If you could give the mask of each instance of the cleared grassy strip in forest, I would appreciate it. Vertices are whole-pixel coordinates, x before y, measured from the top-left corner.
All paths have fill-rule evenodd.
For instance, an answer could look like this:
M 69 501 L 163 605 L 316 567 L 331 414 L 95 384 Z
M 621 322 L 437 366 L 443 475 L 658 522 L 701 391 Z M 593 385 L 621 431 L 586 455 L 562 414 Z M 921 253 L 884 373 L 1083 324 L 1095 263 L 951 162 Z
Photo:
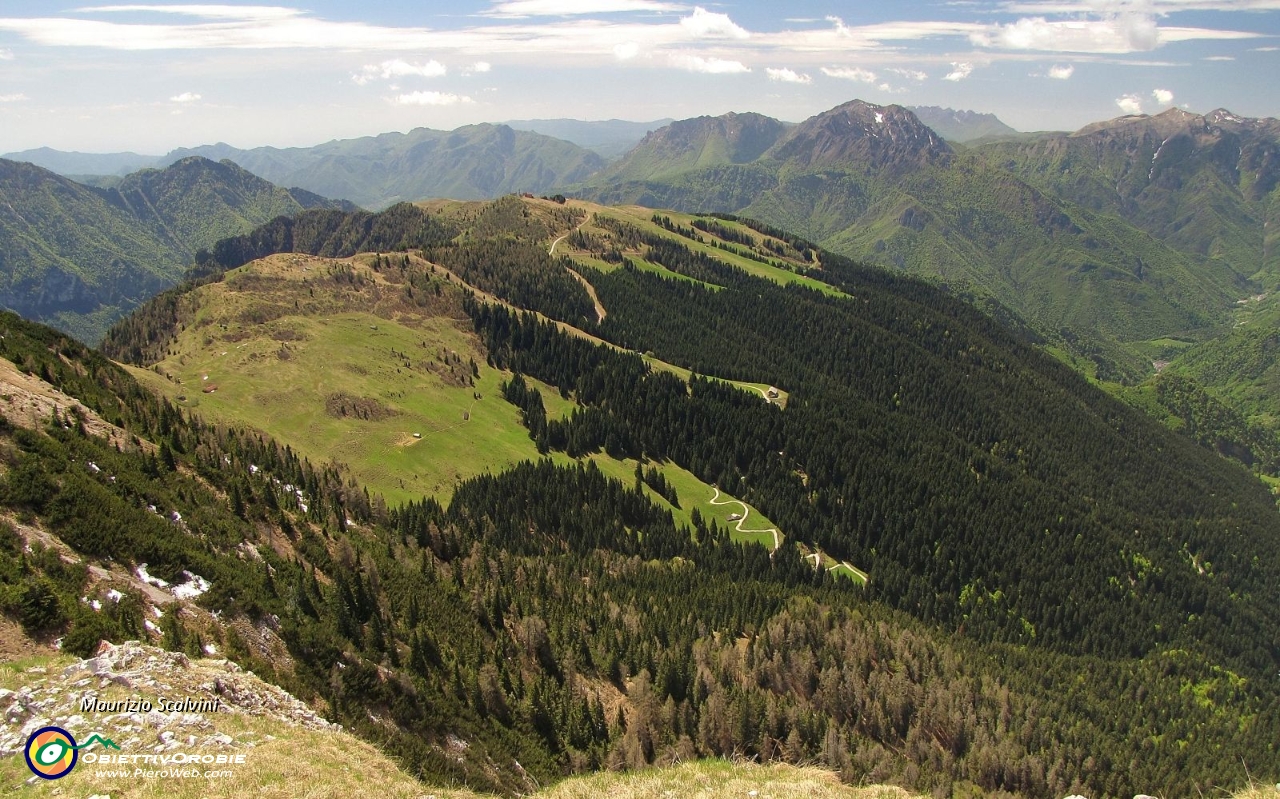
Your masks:
M 774 403 L 785 409 L 790 393 L 768 384 L 731 380 L 710 375 L 701 375 L 704 377 L 737 387 L 741 389 L 758 395 L 763 399 L 769 399 Z M 656 369 L 673 373 L 688 381 L 693 374 L 691 370 L 668 363 L 646 353 L 643 357 L 646 362 Z M 771 389 L 777 391 L 778 397 L 770 399 L 768 393 Z
M 693 529 L 692 512 L 695 508 L 708 526 L 713 522 L 730 532 L 733 541 L 757 543 L 770 549 L 774 547 L 773 535 L 769 533 L 740 533 L 736 531 L 736 522 L 729 521 L 729 515 L 736 513 L 741 514 L 741 506 L 737 504 L 712 505 L 711 501 L 716 491 L 688 471 L 671 462 L 663 463 L 650 461 L 643 465 L 644 469 L 655 467 L 675 490 L 680 507 L 675 507 L 647 485 L 643 486 L 645 493 L 658 504 L 670 510 L 676 523 Z M 618 460 L 603 454 L 589 456 L 604 474 L 621 480 L 629 486 L 634 484 L 637 461 L 633 459 Z M 753 506 L 747 505 L 749 512 L 747 529 L 776 527 Z M 731 498 L 722 491 L 720 495 L 722 500 Z
M 666 237 L 678 242 L 693 252 L 699 252 L 743 270 L 752 275 L 770 280 L 781 285 L 798 284 L 834 296 L 845 296 L 842 292 L 830 285 L 810 277 L 774 267 L 730 252 L 677 235 L 652 222 L 653 209 L 630 206 L 618 207 L 609 207 L 583 203 L 583 207 L 589 211 L 620 220 L 636 226 L 648 233 Z M 660 213 L 685 226 L 697 216 L 665 212 Z

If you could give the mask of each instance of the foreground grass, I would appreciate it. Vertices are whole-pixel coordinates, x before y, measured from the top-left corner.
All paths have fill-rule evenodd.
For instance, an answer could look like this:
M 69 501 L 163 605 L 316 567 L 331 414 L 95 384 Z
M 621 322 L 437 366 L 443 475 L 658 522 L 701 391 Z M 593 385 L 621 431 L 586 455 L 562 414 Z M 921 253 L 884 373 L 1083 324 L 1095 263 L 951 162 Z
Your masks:
M 913 796 L 903 789 L 891 786 L 854 787 L 841 784 L 834 773 L 816 768 L 801 768 L 780 764 L 764 766 L 752 763 L 732 763 L 721 760 L 703 760 L 665 768 L 625 773 L 599 773 L 567 780 L 537 794 L 538 799 L 594 799 L 601 796 L 622 799 L 663 799 L 670 797 L 739 797 L 755 799 L 907 799 Z

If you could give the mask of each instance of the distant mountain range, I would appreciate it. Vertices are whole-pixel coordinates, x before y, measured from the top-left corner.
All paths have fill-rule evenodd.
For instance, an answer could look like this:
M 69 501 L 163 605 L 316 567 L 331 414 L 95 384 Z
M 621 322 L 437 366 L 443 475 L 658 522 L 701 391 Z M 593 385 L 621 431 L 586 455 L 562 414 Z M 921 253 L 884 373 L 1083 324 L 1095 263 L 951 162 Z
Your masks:
M 86 153 L 61 151 L 46 147 L 4 154 L 3 159 L 29 163 L 64 176 L 123 176 L 138 170 L 158 166 L 164 156 L 146 155 L 130 152 L 108 153 Z
M 279 215 L 291 215 L 308 208 L 351 208 L 350 204 L 330 201 L 303 190 L 280 188 L 231 163 L 190 156 L 161 170 L 147 169 L 127 176 L 113 189 L 94 189 L 30 164 L 0 160 L 0 305 L 33 319 L 47 321 L 87 341 L 97 341 L 112 321 L 134 306 L 178 280 L 198 249 L 211 246 L 219 239 L 247 231 Z
M 979 139 L 1002 136 L 1015 135 L 1019 132 L 1002 122 L 993 114 L 931 106 L 912 106 L 908 108 L 926 125 L 949 142 L 964 143 Z
M 1103 376 L 1136 378 L 1150 368 L 1147 343 L 1174 334 L 1203 338 L 1223 328 L 1235 300 L 1261 288 L 1275 268 L 1275 250 L 1265 232 L 1274 194 L 1277 139 L 1274 120 L 1240 120 L 1223 111 L 1202 118 L 1176 110 L 1156 117 L 1122 118 L 1070 133 L 1026 134 L 980 142 L 958 152 L 909 109 L 853 101 L 790 127 L 757 115 L 729 114 L 681 121 L 649 134 L 621 161 L 576 190 L 597 201 L 745 214 L 779 226 L 843 254 L 939 279 L 961 292 L 995 298 L 1064 346 L 1076 346 Z M 941 114 L 974 123 L 978 116 L 928 109 L 932 119 Z
M 622 120 L 586 121 L 566 119 L 511 120 L 503 123 L 516 130 L 529 131 L 571 142 L 594 152 L 607 159 L 616 159 L 630 150 L 646 135 L 673 122 L 669 117 L 660 120 L 645 122 L 634 122 Z
M 743 213 L 783 228 L 842 254 L 939 280 L 962 294 L 998 300 L 1100 378 L 1139 380 L 1151 371 L 1150 361 L 1167 359 L 1225 329 L 1236 300 L 1270 289 L 1280 280 L 1275 193 L 1280 161 L 1280 122 L 1239 118 L 1223 110 L 1202 117 L 1179 110 L 1096 123 L 1074 133 L 1017 133 L 992 115 L 930 107 L 909 108 L 852 101 L 795 125 L 750 112 L 669 122 L 530 120 L 470 126 L 447 132 L 426 129 L 332 142 L 306 148 L 236 148 L 223 144 L 174 151 L 159 160 L 164 163 L 195 155 L 228 160 L 266 180 L 377 209 L 400 200 L 433 197 L 476 199 L 517 192 L 574 194 L 606 203 L 635 203 L 657 208 Z M 128 153 L 93 156 L 44 150 L 21 154 L 62 170 L 120 170 L 147 156 Z M 122 197 L 132 196 L 128 178 L 106 177 L 94 181 Z M 633 140 L 635 145 L 612 164 L 590 148 L 615 152 Z M 130 213 L 148 213 L 144 203 L 134 202 Z M 177 230 L 152 220 L 149 229 Z
M 45 148 L 12 154 L 15 160 L 25 160 L 64 175 L 113 175 L 142 166 L 161 167 L 195 155 L 216 161 L 228 160 L 277 185 L 296 186 L 327 197 L 342 198 L 367 208 L 378 209 L 400 202 L 439 197 L 458 199 L 484 199 L 514 192 L 546 193 L 558 186 L 581 182 L 605 167 L 604 157 L 575 143 L 503 125 L 480 124 L 443 132 L 420 127 L 407 133 L 388 133 L 377 136 L 333 141 L 311 147 L 287 148 L 263 147 L 245 150 L 223 143 L 178 149 L 159 157 L 122 153 L 98 155 L 63 153 Z M 612 137 L 627 126 L 641 123 L 602 124 Z M 576 130 L 584 135 L 595 123 L 578 123 Z

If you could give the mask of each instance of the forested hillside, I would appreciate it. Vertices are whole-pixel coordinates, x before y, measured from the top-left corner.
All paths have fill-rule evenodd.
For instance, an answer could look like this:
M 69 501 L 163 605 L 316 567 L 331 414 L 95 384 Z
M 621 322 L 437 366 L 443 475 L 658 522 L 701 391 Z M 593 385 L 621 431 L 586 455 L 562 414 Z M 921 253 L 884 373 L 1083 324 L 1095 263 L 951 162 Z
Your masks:
M 33 319 L 49 322 L 86 341 L 97 342 L 109 326 L 128 311 L 180 279 L 198 251 L 228 236 L 245 232 L 276 217 L 298 213 L 306 208 L 349 207 L 306 192 L 279 188 L 233 165 L 190 157 L 161 170 L 145 170 L 129 176 L 113 189 L 93 189 L 29 164 L 0 160 L 0 305 Z
M 1243 782 L 1244 770 L 1274 769 L 1280 620 L 1272 602 L 1280 528 L 1272 499 L 1247 471 L 1106 396 L 970 306 L 922 283 L 865 268 L 757 222 L 511 200 L 425 212 L 442 236 L 427 249 L 376 259 L 379 274 L 403 275 L 402 293 L 449 258 L 468 276 L 421 283 L 460 298 L 482 354 L 481 379 L 497 370 L 533 444 L 549 457 L 460 481 L 445 503 L 429 497 L 392 507 L 345 484 L 340 507 L 274 496 L 299 568 L 274 574 L 297 676 L 343 721 L 424 769 L 520 790 L 510 755 L 539 780 L 576 770 L 729 754 L 832 764 L 847 780 L 893 780 L 922 790 L 1123 795 L 1141 790 L 1178 793 Z M 683 470 L 756 506 L 787 534 L 777 549 L 736 542 L 725 527 L 691 514 L 687 524 L 641 480 L 608 478 L 618 458 Z M 155 304 L 112 337 L 120 351 L 156 360 L 200 343 L 178 300 Z M 568 274 L 560 253 L 593 285 L 605 319 L 519 286 L 551 286 Z M 676 366 L 787 391 L 786 409 L 724 382 L 651 369 L 642 351 Z M 430 747 L 450 732 L 483 745 L 491 769 L 449 760 Z M 862 589 L 810 561 L 815 550 L 865 569 L 871 581 Z M 411 242 L 427 222 L 405 209 L 400 239 Z M 263 477 L 247 476 L 227 496 L 257 497 Z M 267 273 L 252 264 L 213 279 L 231 283 Z M 209 464 L 201 449 L 180 438 L 168 448 Z M 577 330 L 520 311 L 524 303 L 579 326 Z M 368 708 L 406 733 L 391 735 L 361 714 Z M 270 339 L 272 319 L 241 321 Z
M 1083 360 L 1100 379 L 1138 381 L 1150 370 L 1143 343 L 1170 335 L 1206 336 L 1223 326 L 1231 303 L 1250 289 L 1250 272 L 1228 265 L 1204 263 L 1204 249 L 1184 247 L 1184 238 L 1164 238 L 1106 204 L 1088 202 L 993 155 L 1019 146 L 1015 141 L 958 153 L 906 108 L 853 101 L 817 115 L 782 132 L 756 159 L 706 158 L 702 139 L 676 134 L 698 120 L 679 122 L 648 136 L 621 164 L 653 164 L 650 169 L 600 173 L 578 195 L 608 203 L 634 203 L 689 212 L 731 212 L 759 218 L 841 254 L 939 282 L 960 295 L 1001 302 L 1025 319 L 1044 337 Z

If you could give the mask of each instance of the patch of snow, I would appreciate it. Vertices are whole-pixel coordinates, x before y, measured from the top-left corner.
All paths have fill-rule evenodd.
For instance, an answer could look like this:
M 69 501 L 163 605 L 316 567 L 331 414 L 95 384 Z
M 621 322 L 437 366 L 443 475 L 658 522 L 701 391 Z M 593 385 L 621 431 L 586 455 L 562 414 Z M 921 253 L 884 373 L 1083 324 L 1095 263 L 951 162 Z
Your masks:
M 175 597 L 182 599 L 193 599 L 207 592 L 211 586 L 208 580 L 191 572 L 184 570 L 183 574 L 188 579 L 183 583 L 173 587 L 171 590 Z
M 174 510 L 171 514 L 172 521 L 177 522 L 181 522 L 182 518 L 178 511 Z
M 154 505 L 148 505 L 147 507 L 148 511 L 149 511 L 158 515 L 158 511 L 156 506 Z
M 877 123 L 883 123 L 883 114 L 877 111 L 874 116 Z
M 255 465 L 251 464 L 249 468 L 251 473 L 255 474 L 259 471 L 259 467 Z
M 119 591 L 115 589 L 110 589 L 107 593 L 107 597 L 112 601 L 117 603 L 123 598 L 123 594 Z
M 144 625 L 146 629 L 153 633 L 159 633 L 160 631 L 158 627 L 149 620 L 144 619 Z
M 97 598 L 89 602 L 89 604 L 94 611 L 101 611 L 102 607 L 101 603 Z
M 153 606 L 152 611 L 156 618 L 159 619 L 164 617 L 163 611 L 158 607 Z
M 87 464 L 88 469 L 94 473 L 100 473 L 101 469 L 94 462 L 90 461 Z
M 152 576 L 148 573 L 147 568 L 148 564 L 142 563 L 137 566 L 135 572 L 139 579 L 146 583 L 159 588 L 169 588 L 169 583 L 161 579 Z
M 216 655 L 218 650 L 214 644 L 210 643 L 211 644 L 206 644 L 203 648 L 206 654 L 211 656 Z
M 306 502 L 299 501 L 299 505 L 300 509 L 304 512 L 308 512 L 308 506 Z

